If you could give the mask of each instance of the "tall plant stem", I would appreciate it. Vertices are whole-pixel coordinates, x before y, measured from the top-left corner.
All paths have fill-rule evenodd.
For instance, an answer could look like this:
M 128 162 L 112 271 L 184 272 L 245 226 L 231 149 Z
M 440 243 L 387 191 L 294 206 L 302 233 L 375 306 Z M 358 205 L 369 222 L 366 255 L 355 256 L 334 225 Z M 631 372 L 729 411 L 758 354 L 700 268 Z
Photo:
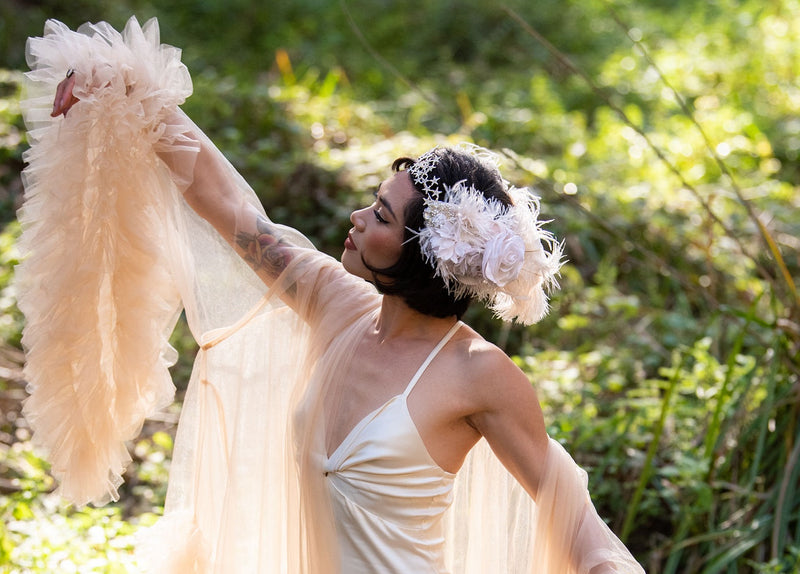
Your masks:
M 713 475 L 715 466 L 715 454 L 716 446 L 720 432 L 722 411 L 729 393 L 729 387 L 731 382 L 736 361 L 743 344 L 745 336 L 757 311 L 757 305 L 761 298 L 760 294 L 752 304 L 745 323 L 740 330 L 728 357 L 725 376 L 722 386 L 717 396 L 717 400 L 711 422 L 705 438 L 705 455 L 708 460 L 708 476 L 709 480 Z
M 792 501 L 796 487 L 796 483 L 800 467 L 797 463 L 800 459 L 800 432 L 797 433 L 794 446 L 785 466 L 775 507 L 775 517 L 771 541 L 771 552 L 773 560 L 779 558 L 785 545 L 788 525 L 791 518 L 794 505 Z
M 653 460 L 659 444 L 670 407 L 671 399 L 680 376 L 684 361 L 684 355 L 680 353 L 680 357 L 668 384 L 665 394 L 661 401 L 661 411 L 659 420 L 654 429 L 652 438 L 638 484 L 628 508 L 621 532 L 620 539 L 625 542 L 633 527 L 634 522 L 643 493 L 652 473 Z
M 375 49 L 368 41 L 354 19 L 347 5 L 346 0 L 340 0 L 340 6 L 346 18 L 351 29 L 367 52 L 393 75 L 411 90 L 416 92 L 433 105 L 440 109 L 440 103 L 435 95 L 427 93 L 418 86 L 413 83 Z

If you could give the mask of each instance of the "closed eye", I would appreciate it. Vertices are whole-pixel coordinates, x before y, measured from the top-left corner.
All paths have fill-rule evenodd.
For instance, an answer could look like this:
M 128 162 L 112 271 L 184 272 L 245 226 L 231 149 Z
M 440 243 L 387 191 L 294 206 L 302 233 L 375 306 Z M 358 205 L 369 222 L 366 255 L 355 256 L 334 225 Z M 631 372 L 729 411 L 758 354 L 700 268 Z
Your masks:
M 393 219 L 397 219 L 395 214 L 391 206 L 385 199 L 383 196 L 379 195 L 379 189 L 374 191 L 375 201 L 373 205 L 377 205 L 379 209 L 386 209 L 389 213 Z M 376 208 L 373 212 L 377 220 L 381 223 L 389 223 L 389 221 L 384 218 Z
M 383 218 L 380 214 L 378 210 L 373 210 L 373 212 L 377 220 L 381 223 L 388 223 L 388 221 Z

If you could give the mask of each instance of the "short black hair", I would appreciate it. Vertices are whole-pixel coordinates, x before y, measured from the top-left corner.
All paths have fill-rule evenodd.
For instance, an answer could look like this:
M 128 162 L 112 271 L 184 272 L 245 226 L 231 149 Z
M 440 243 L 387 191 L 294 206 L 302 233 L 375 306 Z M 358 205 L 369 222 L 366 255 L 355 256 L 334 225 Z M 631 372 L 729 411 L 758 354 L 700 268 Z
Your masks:
M 448 317 L 454 315 L 460 319 L 466 311 L 472 300 L 471 296 L 465 295 L 457 298 L 447 288 L 441 277 L 436 276 L 433 266 L 423 256 L 416 233 L 424 227 L 423 209 L 427 193 L 411 178 L 412 184 L 419 193 L 409 202 L 404 211 L 404 221 L 405 229 L 401 253 L 397 262 L 386 268 L 375 268 L 363 262 L 372 273 L 375 286 L 382 294 L 400 296 L 408 306 L 421 313 L 436 317 Z M 437 148 L 431 152 L 437 154 L 439 160 L 430 175 L 438 178 L 438 192 L 444 193 L 445 186 L 451 187 L 460 182 L 479 190 L 488 199 L 493 199 L 507 207 L 512 205 L 506 185 L 497 169 L 464 150 L 449 148 Z M 409 157 L 399 157 L 392 163 L 392 170 L 396 172 L 407 169 L 417 162 Z M 378 274 L 389 280 L 379 280 Z

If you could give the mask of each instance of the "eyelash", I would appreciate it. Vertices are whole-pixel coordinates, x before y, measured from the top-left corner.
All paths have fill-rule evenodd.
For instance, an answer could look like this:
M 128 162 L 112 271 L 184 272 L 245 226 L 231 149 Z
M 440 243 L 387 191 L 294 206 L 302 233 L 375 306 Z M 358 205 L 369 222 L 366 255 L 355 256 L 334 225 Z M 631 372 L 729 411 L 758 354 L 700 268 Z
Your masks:
M 381 223 L 388 223 L 388 221 L 383 218 L 380 214 L 378 210 L 373 210 L 373 212 L 377 220 Z

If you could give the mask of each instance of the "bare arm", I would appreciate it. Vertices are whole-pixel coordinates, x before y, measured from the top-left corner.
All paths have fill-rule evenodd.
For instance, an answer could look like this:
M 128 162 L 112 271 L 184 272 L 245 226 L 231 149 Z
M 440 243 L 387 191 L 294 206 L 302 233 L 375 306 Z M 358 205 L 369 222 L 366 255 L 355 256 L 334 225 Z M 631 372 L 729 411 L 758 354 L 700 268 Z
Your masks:
M 189 186 L 184 193 L 184 198 L 196 213 L 211 224 L 269 286 L 288 265 L 297 249 L 282 237 L 281 230 L 252 205 L 246 202 L 235 186 L 233 172 L 204 138 L 198 135 L 201 145 Z M 166 164 L 170 166 L 170 158 L 162 156 Z
M 505 355 L 492 358 L 480 371 L 485 381 L 481 388 L 483 408 L 469 419 L 478 431 L 485 437 L 498 458 L 536 501 L 539 508 L 539 528 L 543 529 L 549 550 L 548 555 L 562 561 L 555 566 L 558 571 L 572 569 L 580 574 L 643 573 L 641 568 L 622 544 L 599 517 L 592 503 L 585 485 L 585 475 L 564 450 L 547 436 L 542 413 L 535 390 L 526 377 Z
M 474 372 L 482 378 L 477 387 L 479 391 L 479 410 L 468 418 L 470 424 L 485 438 L 500 461 L 535 500 L 549 442 L 537 393 L 526 376 L 497 348 L 483 357 L 481 367 Z

